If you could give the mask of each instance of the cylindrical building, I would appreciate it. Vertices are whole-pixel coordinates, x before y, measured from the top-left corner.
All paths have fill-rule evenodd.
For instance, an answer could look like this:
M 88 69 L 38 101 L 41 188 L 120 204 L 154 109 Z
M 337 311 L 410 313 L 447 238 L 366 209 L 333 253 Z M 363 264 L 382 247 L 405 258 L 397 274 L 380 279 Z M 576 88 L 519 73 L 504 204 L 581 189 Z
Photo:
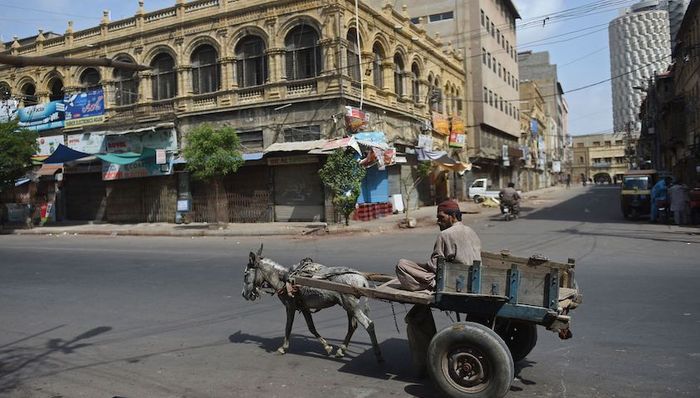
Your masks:
M 670 40 L 669 13 L 665 10 L 659 8 L 659 0 L 647 0 L 636 4 L 610 23 L 609 30 L 613 107 L 613 116 L 614 128 L 616 132 L 625 131 L 629 125 L 632 131 L 638 133 L 642 127 L 639 119 L 639 108 L 644 92 L 642 88 L 648 86 L 648 82 L 655 74 L 665 71 L 670 62 L 671 47 Z

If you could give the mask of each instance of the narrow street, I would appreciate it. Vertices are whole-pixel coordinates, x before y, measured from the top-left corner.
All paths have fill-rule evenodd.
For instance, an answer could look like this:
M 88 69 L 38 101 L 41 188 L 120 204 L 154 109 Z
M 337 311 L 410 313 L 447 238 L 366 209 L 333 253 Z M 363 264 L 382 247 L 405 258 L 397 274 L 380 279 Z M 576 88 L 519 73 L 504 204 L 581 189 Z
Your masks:
M 367 235 L 291 238 L 164 238 L 56 236 L 1 236 L 0 246 L 0 396 L 19 397 L 307 397 L 312 398 L 437 397 L 429 382 L 413 377 L 403 318 L 409 307 L 376 301 L 369 303 L 386 363 L 376 364 L 366 331 L 358 328 L 345 359 L 329 358 L 307 329 L 302 317 L 297 317 L 288 355 L 275 354 L 284 333 L 284 310 L 278 299 L 267 296 L 252 304 L 241 297 L 243 273 L 250 252 L 264 243 L 264 255 L 286 265 L 308 256 L 321 263 L 391 274 L 399 257 L 422 260 L 430 253 L 437 227 Z M 700 280 L 700 235 L 697 230 L 623 220 L 619 210 L 619 189 L 610 185 L 557 191 L 525 202 L 521 219 L 506 223 L 499 217 L 466 217 L 465 222 L 475 228 L 486 251 L 510 250 L 515 255 L 541 254 L 557 260 L 576 259 L 576 277 L 585 297 L 582 306 L 573 312 L 573 339 L 565 341 L 539 327 L 538 345 L 526 359 L 516 365 L 516 378 L 508 397 L 700 397 L 700 311 L 696 293 Z M 346 315 L 337 307 L 314 314 L 318 331 L 337 347 L 346 332 Z M 439 328 L 451 322 L 445 313 L 434 313 Z

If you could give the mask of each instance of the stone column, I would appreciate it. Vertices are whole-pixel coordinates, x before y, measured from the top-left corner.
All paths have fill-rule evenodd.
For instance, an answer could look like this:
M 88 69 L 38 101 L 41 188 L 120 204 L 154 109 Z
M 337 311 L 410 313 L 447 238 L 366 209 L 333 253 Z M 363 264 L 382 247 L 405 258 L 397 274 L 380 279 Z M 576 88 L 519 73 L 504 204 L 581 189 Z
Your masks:
M 153 101 L 153 94 L 152 85 L 153 73 L 149 71 L 145 71 L 143 72 L 139 72 L 139 93 L 140 93 L 138 101 L 139 104 L 148 103 Z

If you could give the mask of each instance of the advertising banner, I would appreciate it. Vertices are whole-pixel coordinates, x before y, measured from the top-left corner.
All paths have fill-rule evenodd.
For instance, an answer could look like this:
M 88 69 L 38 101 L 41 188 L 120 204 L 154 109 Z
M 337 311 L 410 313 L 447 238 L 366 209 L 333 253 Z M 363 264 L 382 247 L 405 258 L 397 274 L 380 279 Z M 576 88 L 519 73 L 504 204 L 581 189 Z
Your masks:
M 124 165 L 120 165 L 115 163 L 103 162 L 102 169 L 102 178 L 104 181 L 108 181 L 147 177 L 171 175 L 172 173 L 172 167 L 168 166 L 162 167 L 159 165 L 155 164 L 154 158 L 149 158 L 136 161 L 132 163 Z
M 509 146 L 505 144 L 503 145 L 502 146 L 502 152 L 503 166 L 507 167 L 510 166 L 509 150 Z
M 450 124 L 449 120 L 445 115 L 438 113 L 433 113 L 432 119 L 433 125 L 433 130 L 440 134 L 445 136 L 449 136 L 450 132 Z
M 72 134 L 66 136 L 66 146 L 72 149 L 82 152 L 91 154 L 102 153 L 106 152 L 105 145 L 105 139 L 104 132 L 94 132 L 90 133 Z
M 65 95 L 64 100 L 66 109 L 65 124 L 66 128 L 99 124 L 104 123 L 104 92 L 102 88 L 91 90 Z
M 451 119 L 451 128 L 449 140 L 449 146 L 456 148 L 463 148 L 466 142 L 465 125 L 463 120 L 457 116 L 453 116 Z
M 553 161 L 552 164 L 552 172 L 555 173 L 560 173 L 561 171 L 561 162 L 559 161 Z
M 356 140 L 369 142 L 377 144 L 387 144 L 385 132 L 361 132 L 363 133 L 358 133 L 353 136 Z
M 18 101 L 13 99 L 9 99 L 7 100 L 0 100 L 0 122 L 4 123 L 14 119 L 17 115 L 17 111 Z
M 530 121 L 530 129 L 533 137 L 537 135 L 538 133 L 538 123 L 537 119 L 532 118 Z
M 432 136 L 422 134 L 418 136 L 418 145 L 416 145 L 420 148 L 424 148 L 428 150 L 432 150 L 433 143 L 433 139 Z
M 64 127 L 65 109 L 63 101 L 53 101 L 48 103 L 22 108 L 17 111 L 20 127 L 35 131 L 40 131 Z
M 43 156 L 49 156 L 57 149 L 59 145 L 64 143 L 64 139 L 63 135 L 57 135 L 59 136 L 40 137 L 36 140 L 39 148 L 36 155 Z
M 345 106 L 346 110 L 345 117 L 346 128 L 349 133 L 353 133 L 364 130 L 368 127 L 369 121 L 369 114 L 359 109 L 349 106 Z

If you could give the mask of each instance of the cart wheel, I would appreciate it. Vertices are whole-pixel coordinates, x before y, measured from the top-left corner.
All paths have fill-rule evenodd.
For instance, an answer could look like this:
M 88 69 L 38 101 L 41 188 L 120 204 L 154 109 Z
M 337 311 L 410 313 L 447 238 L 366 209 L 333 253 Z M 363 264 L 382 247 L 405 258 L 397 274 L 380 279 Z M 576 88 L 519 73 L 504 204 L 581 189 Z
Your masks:
M 431 341 L 428 352 L 428 371 L 437 388 L 447 397 L 456 398 L 497 398 L 504 397 L 509 390 L 514 377 L 514 363 L 504 341 L 492 330 L 480 324 L 469 322 L 460 322 L 447 327 L 435 335 Z
M 496 322 L 495 330 L 504 341 L 509 349 L 514 362 L 518 362 L 524 359 L 532 350 L 536 346 L 537 340 L 537 331 L 536 324 L 515 320 L 510 320 L 498 318 Z

